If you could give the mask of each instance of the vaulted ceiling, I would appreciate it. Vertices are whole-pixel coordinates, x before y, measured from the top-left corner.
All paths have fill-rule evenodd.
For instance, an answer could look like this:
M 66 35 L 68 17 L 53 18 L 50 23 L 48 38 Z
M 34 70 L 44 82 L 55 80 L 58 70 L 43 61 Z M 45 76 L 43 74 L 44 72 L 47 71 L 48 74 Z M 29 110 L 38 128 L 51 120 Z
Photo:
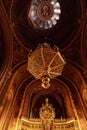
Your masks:
M 57 23 L 53 28 L 49 29 L 39 29 L 35 27 L 34 26 L 31 22 L 28 16 L 28 11 L 32 3 L 31 1 L 25 0 L 27 1 L 23 0 L 21 2 L 17 0 L 13 0 L 8 2 L 4 2 L 4 0 L 3 0 L 4 6 L 7 12 L 8 22 L 9 20 L 11 31 L 12 32 L 15 39 L 15 40 L 27 50 L 29 51 L 31 49 L 35 50 L 38 45 L 38 44 L 42 43 L 47 42 L 51 44 L 51 46 L 55 46 L 54 45 L 58 46 L 63 53 L 66 58 L 67 59 L 71 60 L 81 65 L 83 64 L 81 58 L 83 54 L 81 53 L 84 53 L 82 49 L 84 49 L 85 43 L 82 42 L 83 37 L 84 39 L 83 32 L 84 27 L 83 24 L 86 17 L 86 6 L 85 1 L 77 0 L 68 1 L 68 0 L 63 1 L 59 0 L 61 11 L 60 18 Z M 2 33 L 0 33 L 0 35 L 4 35 L 3 33 L 5 33 L 5 30 L 4 27 Z M 0 51 L 1 53 L 0 55 L 1 59 L 4 52 Z M 2 46 L 4 45 L 0 45 L 1 51 L 3 47 Z M 3 37 L 0 42 L 4 42 L 5 40 L 2 41 Z M 5 19 L 7 18 L 3 18 L 3 20 Z M 5 23 L 0 23 L 3 24 Z M 2 30 L 2 26 L 1 29 Z
M 57 23 L 53 28 L 48 29 L 44 29 L 38 28 L 33 24 L 31 20 L 28 16 L 28 12 L 32 4 L 32 0 L 1 0 L 0 3 L 1 7 L 0 8 L 0 83 L 0 101 L 1 105 L 5 96 L 8 101 L 7 106 L 9 106 L 7 115 L 9 115 L 7 123 L 5 125 L 1 124 L 6 128 L 9 121 L 11 124 L 11 120 L 15 119 L 19 114 L 21 103 L 24 104 L 24 108 L 22 111 L 24 116 L 33 117 L 38 117 L 38 111 L 47 96 L 52 104 L 53 101 L 53 105 L 55 109 L 58 109 L 58 112 L 56 112 L 56 118 L 60 118 L 62 115 L 65 118 L 74 116 L 75 113 L 73 112 L 72 103 L 70 96 L 71 95 L 74 103 L 76 107 L 79 118 L 87 119 L 86 108 L 87 110 L 87 77 L 86 79 L 87 71 L 87 0 L 57 0 L 60 4 L 61 11 L 60 18 Z M 35 78 L 29 73 L 27 69 L 28 55 L 31 50 L 35 50 L 39 44 L 45 43 L 46 42 L 51 45 L 52 49 L 56 46 L 58 47 L 61 53 L 64 57 L 66 61 L 66 64 L 63 70 L 62 75 L 58 76 L 56 79 L 52 79 L 50 88 L 46 90 L 41 87 L 41 81 Z M 2 110 L 2 119 L 4 110 L 2 105 L 1 112 Z M 24 96 L 25 98 L 25 102 L 21 101 Z M 6 105 L 5 103 L 4 101 L 4 105 Z M 9 111 L 11 111 L 10 115 Z M 5 122 L 5 118 L 4 120 L 3 122 Z

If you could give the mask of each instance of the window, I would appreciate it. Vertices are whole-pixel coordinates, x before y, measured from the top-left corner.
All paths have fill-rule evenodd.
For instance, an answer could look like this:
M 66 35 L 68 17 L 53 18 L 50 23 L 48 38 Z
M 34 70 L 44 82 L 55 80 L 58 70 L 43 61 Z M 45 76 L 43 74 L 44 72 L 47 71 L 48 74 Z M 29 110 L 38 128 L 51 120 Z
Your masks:
M 56 0 L 44 0 L 46 1 L 40 0 L 33 0 L 31 4 L 31 5 L 30 9 L 28 13 L 28 18 L 31 19 L 31 20 L 33 24 L 41 29 L 47 29 L 51 28 L 55 25 L 56 25 L 60 17 L 61 11 L 60 7 L 60 3 Z

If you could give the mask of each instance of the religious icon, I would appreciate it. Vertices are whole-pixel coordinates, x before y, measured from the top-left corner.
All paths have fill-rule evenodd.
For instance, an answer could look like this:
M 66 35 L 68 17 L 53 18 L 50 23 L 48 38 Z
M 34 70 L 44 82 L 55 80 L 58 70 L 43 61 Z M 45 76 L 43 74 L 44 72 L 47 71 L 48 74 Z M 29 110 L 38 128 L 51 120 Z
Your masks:
M 44 7 L 43 5 L 42 12 L 42 16 L 47 17 L 48 17 L 50 12 L 48 6 L 46 4 Z

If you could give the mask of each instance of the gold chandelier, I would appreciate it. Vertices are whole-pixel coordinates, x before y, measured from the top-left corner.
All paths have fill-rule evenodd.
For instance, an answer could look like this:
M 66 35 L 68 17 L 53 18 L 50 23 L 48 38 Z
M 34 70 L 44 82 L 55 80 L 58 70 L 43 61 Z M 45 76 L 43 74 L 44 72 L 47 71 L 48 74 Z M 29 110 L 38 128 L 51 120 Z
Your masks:
M 50 45 L 47 44 L 47 43 L 43 43 L 45 44 L 39 46 L 36 50 L 29 55 L 28 60 L 28 66 L 27 68 L 30 73 L 37 79 L 41 79 L 42 83 L 42 87 L 47 88 L 51 87 L 50 86 L 50 79 L 54 78 L 62 74 L 62 71 L 66 63 L 64 59 L 61 55 L 58 48 L 54 49 L 51 48 Z

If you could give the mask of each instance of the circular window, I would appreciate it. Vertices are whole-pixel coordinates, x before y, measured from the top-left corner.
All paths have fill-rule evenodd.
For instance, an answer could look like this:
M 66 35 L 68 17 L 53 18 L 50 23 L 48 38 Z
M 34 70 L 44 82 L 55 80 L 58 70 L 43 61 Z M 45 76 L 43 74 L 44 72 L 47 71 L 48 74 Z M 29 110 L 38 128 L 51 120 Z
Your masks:
M 34 0 L 31 5 L 30 9 L 28 13 L 28 18 L 32 20 L 31 21 L 35 26 L 40 28 L 43 29 L 47 29 L 51 28 L 55 25 L 56 25 L 60 17 L 61 11 L 60 7 L 60 3 L 58 2 L 56 1 L 58 0 L 50 0 L 46 1 L 46 0 L 45 1 L 41 0 L 37 1 L 38 0 Z

